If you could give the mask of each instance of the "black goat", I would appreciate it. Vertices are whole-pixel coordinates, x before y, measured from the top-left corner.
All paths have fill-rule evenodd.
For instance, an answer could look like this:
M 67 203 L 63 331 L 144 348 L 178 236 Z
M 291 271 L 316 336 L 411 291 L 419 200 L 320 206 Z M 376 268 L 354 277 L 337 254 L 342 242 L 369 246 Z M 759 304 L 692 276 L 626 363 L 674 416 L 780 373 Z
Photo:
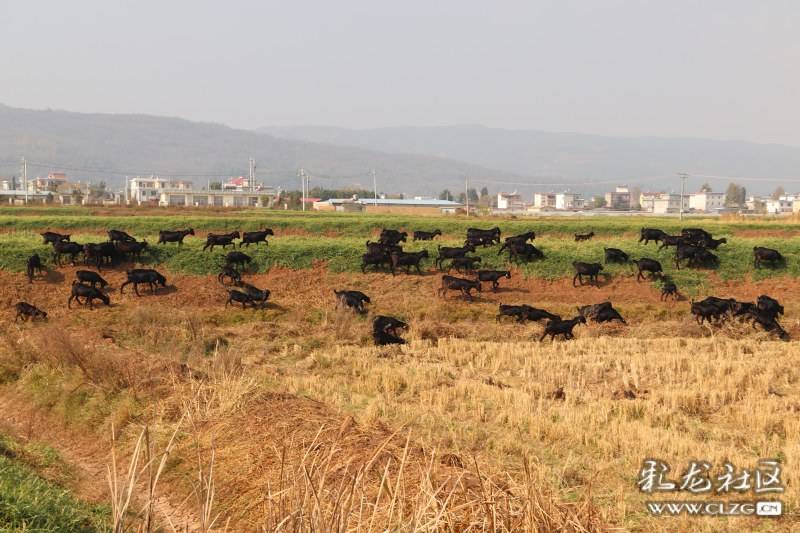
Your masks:
M 646 246 L 651 240 L 657 243 L 663 240 L 667 236 L 666 232 L 659 229 L 651 228 L 641 228 L 640 233 L 639 244 L 643 241 Z
M 690 244 L 681 244 L 677 246 L 675 258 L 675 263 L 676 269 L 680 269 L 680 260 L 686 260 L 689 267 L 712 266 L 718 263 L 718 257 L 705 248 Z
M 157 286 L 166 287 L 166 279 L 163 275 L 152 269 L 134 269 L 127 272 L 127 280 L 120 287 L 120 293 L 122 294 L 125 287 L 130 284 L 134 284 L 134 291 L 137 296 L 141 296 L 138 290 L 138 284 L 147 284 L 151 289 L 151 293 L 156 294 Z
M 631 261 L 637 266 L 638 271 L 636 280 L 637 282 L 646 278 L 644 273 L 649 272 L 651 280 L 663 275 L 663 268 L 659 261 L 648 258 L 642 258 L 640 259 Z
M 265 306 L 271 293 L 268 289 L 260 289 L 245 282 L 239 281 L 235 284 L 244 290 L 245 294 L 249 296 L 253 302 L 254 307 L 257 302 L 262 309 Z
M 501 231 L 499 227 L 495 227 L 490 229 L 468 228 L 466 236 L 468 240 L 472 238 L 476 238 L 485 240 L 491 243 L 500 243 Z
M 250 244 L 254 244 L 258 245 L 261 241 L 268 245 L 267 236 L 274 236 L 273 230 L 269 228 L 266 228 L 263 230 L 251 232 L 244 232 L 242 235 L 242 239 L 239 245 L 239 249 L 244 244 L 249 247 Z
M 674 236 L 670 235 L 666 235 L 662 238 L 659 250 L 673 246 L 679 246 L 687 243 L 685 238 L 681 235 L 676 235 Z
M 574 240 L 577 242 L 582 241 L 586 241 L 591 240 L 594 236 L 595 235 L 593 231 L 586 233 L 576 233 L 574 236 Z
M 389 229 L 383 229 L 379 237 L 379 242 L 385 245 L 396 245 L 400 242 L 406 242 L 407 236 L 407 232 L 400 232 L 399 230 Z
M 531 244 L 526 242 L 521 243 L 517 242 L 510 245 L 509 250 L 509 260 L 517 262 L 521 259 L 528 262 L 534 259 L 543 259 L 544 255 L 543 252 Z
M 499 250 L 497 255 L 500 255 L 504 250 L 508 249 L 513 245 L 522 244 L 535 239 L 536 235 L 534 231 L 530 231 L 518 235 L 510 236 L 505 238 L 503 244 Z
M 673 299 L 677 301 L 679 295 L 678 291 L 677 286 L 674 282 L 665 282 L 662 287 L 660 298 L 661 301 L 666 301 L 668 297 L 672 296 Z
M 106 231 L 110 242 L 135 242 L 135 238 L 123 231 L 114 229 Z
M 714 250 L 718 249 L 721 244 L 727 244 L 727 239 L 723 237 L 719 239 L 708 238 L 698 241 L 697 245 L 706 248 Z
M 104 279 L 97 273 L 92 271 L 84 270 L 79 270 L 75 273 L 78 281 L 81 283 L 87 284 L 94 287 L 98 284 L 101 288 L 105 288 L 109 283 Z
M 38 318 L 43 320 L 47 320 L 47 313 L 39 309 L 33 305 L 26 302 L 18 302 L 15 306 L 16 313 L 15 322 L 16 322 L 21 318 L 24 322 L 29 319 L 34 320 Z
M 480 282 L 491 282 L 492 286 L 492 291 L 496 292 L 499 287 L 499 280 L 502 278 L 506 278 L 510 279 L 511 275 L 510 271 L 502 270 L 478 270 L 476 273 L 476 279 Z
M 518 305 L 510 305 L 500 304 L 499 311 L 495 321 L 499 321 L 501 317 L 506 316 L 515 317 L 518 322 L 529 321 L 552 320 L 561 320 L 561 316 L 547 312 L 546 310 L 535 308 L 526 304 Z
M 94 308 L 93 300 L 101 300 L 106 306 L 110 306 L 110 298 L 99 289 L 91 286 L 80 283 L 74 279 L 71 290 L 71 294 L 68 300 L 68 308 L 71 309 L 71 301 L 76 300 L 79 304 L 86 305 L 87 302 L 91 310 Z M 85 302 L 81 303 L 80 298 L 85 298 Z
M 221 284 L 225 285 L 225 278 L 229 278 L 231 283 L 236 283 L 241 282 L 241 275 L 236 268 L 231 265 L 227 264 L 222 267 L 222 269 L 218 275 L 218 280 Z
M 73 266 L 77 264 L 77 255 L 84 252 L 84 247 L 78 243 L 66 241 L 53 242 L 53 261 L 56 265 L 61 266 L 61 255 L 69 255 Z
M 478 281 L 455 277 L 447 275 L 442 275 L 442 284 L 437 292 L 440 297 L 447 297 L 447 292 L 450 290 L 459 290 L 465 298 L 471 302 L 473 299 L 471 293 L 473 289 L 481 293 L 481 283 Z
M 468 256 L 464 255 L 466 256 L 453 258 L 447 270 L 448 274 L 454 267 L 457 272 L 462 272 L 467 273 L 471 271 L 475 270 L 476 264 L 481 262 L 481 257 L 476 257 Z
M 164 230 L 159 231 L 159 239 L 157 244 L 165 244 L 169 242 L 175 242 L 179 244 L 177 245 L 182 245 L 184 238 L 188 235 L 195 235 L 193 228 L 188 228 L 190 229 L 172 231 Z
M 577 308 L 579 315 L 587 319 L 591 319 L 599 323 L 603 323 L 617 320 L 626 325 L 627 323 L 617 310 L 613 308 L 611 302 L 602 302 L 604 303 L 582 306 Z
M 588 276 L 590 284 L 593 280 L 596 285 L 598 282 L 598 274 L 603 270 L 603 266 L 599 263 L 573 262 L 573 266 L 576 272 L 575 276 L 573 278 L 573 287 L 577 286 L 575 281 L 579 281 L 580 285 L 583 285 L 583 276 Z
M 27 259 L 26 266 L 26 273 L 29 280 L 29 283 L 33 283 L 33 278 L 36 273 L 41 274 L 46 270 L 42 263 L 39 254 L 34 254 Z
M 104 264 L 110 265 L 114 263 L 114 260 L 117 254 L 117 250 L 115 246 L 112 242 L 105 242 L 101 243 L 88 243 L 83 246 L 84 259 L 86 264 L 88 265 L 93 263 L 99 271 Z
M 214 246 L 222 246 L 224 250 L 228 245 L 232 245 L 234 240 L 240 238 L 240 234 L 238 230 L 227 234 L 218 234 L 208 233 L 206 243 L 203 247 L 203 252 L 207 249 L 213 251 Z
M 760 325 L 765 331 L 778 334 L 780 339 L 786 341 L 790 340 L 790 336 L 781 326 L 774 317 L 769 314 L 762 311 L 758 311 L 753 314 L 753 328 L 755 329 L 756 325 Z
M 703 324 L 706 320 L 710 323 L 714 320 L 719 321 L 722 317 L 725 311 L 718 306 L 712 303 L 703 301 L 701 302 L 697 302 L 691 301 L 691 314 L 694 315 L 698 324 Z
M 762 247 L 753 247 L 754 259 L 754 264 L 755 268 L 760 268 L 763 262 L 769 262 L 773 267 L 780 263 L 784 263 L 785 260 L 781 253 L 773 249 Z
M 475 246 L 471 245 L 467 245 L 462 247 L 446 247 L 438 246 L 438 256 L 435 261 L 435 266 L 440 270 L 444 269 L 442 264 L 444 260 L 465 256 L 468 252 L 475 252 Z
M 232 266 L 238 266 L 243 272 L 252 260 L 250 256 L 242 252 L 236 251 L 231 251 L 226 256 L 226 263 Z
M 423 250 L 418 252 L 393 252 L 390 256 L 390 266 L 392 275 L 395 275 L 395 270 L 402 266 L 406 267 L 406 274 L 410 273 L 411 266 L 415 267 L 418 274 L 422 274 L 420 264 L 422 260 L 429 257 L 427 250 Z
M 70 241 L 70 234 L 61 234 L 54 232 L 47 231 L 40 234 L 43 238 L 43 244 L 47 244 L 49 243 L 54 244 L 58 242 L 66 241 Z
M 367 240 L 366 245 L 367 253 L 372 253 L 370 254 L 379 253 L 390 254 L 396 252 L 402 252 L 403 250 L 401 246 L 397 245 L 389 245 L 379 242 L 374 242 Z
M 148 244 L 145 239 L 141 242 L 120 241 L 116 243 L 116 248 L 124 257 L 140 259 L 142 252 L 148 248 Z
M 362 255 L 362 263 L 361 267 L 362 273 L 365 273 L 367 266 L 373 265 L 376 270 L 381 267 L 387 267 L 391 268 L 391 256 L 385 250 L 380 252 L 369 252 Z
M 340 291 L 334 290 L 336 301 L 336 308 L 338 309 L 342 307 L 350 308 L 357 312 L 363 314 L 367 312 L 363 305 L 366 303 L 371 303 L 370 299 L 367 295 L 360 291 L 348 290 L 344 290 Z
M 437 235 L 441 237 L 442 233 L 440 229 L 436 229 L 431 232 L 419 230 L 413 232 L 413 241 L 419 241 L 417 240 L 425 241 L 429 241 L 433 240 Z
M 243 310 L 249 303 L 255 310 L 255 303 L 251 297 L 246 293 L 238 290 L 232 289 L 228 291 L 229 297 L 225 305 L 226 309 L 230 305 L 234 303 L 241 303 Z
M 547 335 L 550 335 L 552 342 L 559 335 L 563 336 L 564 340 L 569 340 L 574 338 L 573 332 L 572 332 L 575 326 L 581 323 L 586 324 L 586 319 L 580 315 L 572 319 L 566 320 L 552 320 L 547 323 L 544 331 L 538 342 L 542 342 Z
M 759 311 L 769 314 L 775 318 L 779 315 L 784 315 L 784 307 L 777 300 L 766 295 L 760 295 L 757 300 L 756 304 Z
M 684 238 L 687 243 L 694 244 L 699 244 L 700 242 L 709 240 L 714 239 L 712 235 L 706 231 L 700 228 L 685 228 L 681 230 L 681 234 Z
M 373 321 L 373 339 L 376 345 L 379 346 L 394 344 L 404 344 L 407 342 L 399 336 L 398 330 L 408 329 L 408 324 L 395 318 L 381 315 L 378 315 Z
M 604 248 L 604 263 L 626 263 L 630 261 L 629 255 L 625 252 L 619 249 L 615 248 Z

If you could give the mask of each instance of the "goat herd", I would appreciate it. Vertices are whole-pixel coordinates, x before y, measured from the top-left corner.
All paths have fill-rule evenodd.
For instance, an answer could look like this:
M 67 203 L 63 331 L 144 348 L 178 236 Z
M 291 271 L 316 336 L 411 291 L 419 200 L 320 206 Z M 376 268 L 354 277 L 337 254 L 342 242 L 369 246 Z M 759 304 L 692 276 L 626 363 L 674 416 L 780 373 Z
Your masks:
M 468 228 L 464 245 L 459 247 L 439 246 L 434 265 L 441 271 L 447 268 L 437 295 L 445 297 L 449 291 L 458 291 L 468 302 L 473 300 L 472 291 L 482 292 L 482 283 L 491 283 L 491 290 L 496 292 L 502 279 L 511 277 L 511 271 L 476 269 L 482 258 L 468 255 L 478 248 L 500 245 L 498 256 L 506 251 L 513 262 L 545 259 L 543 252 L 530 243 L 537 235 L 532 231 L 501 239 L 501 230 L 496 227 L 491 229 Z M 70 241 L 70 236 L 48 231 L 40 235 L 53 246 L 53 264 L 62 267 L 62 258 L 67 255 L 75 266 L 80 254 L 85 264 L 95 266 L 98 271 L 78 270 L 67 303 L 69 309 L 74 302 L 94 308 L 95 299 L 109 306 L 111 300 L 105 290 L 108 283 L 100 276 L 101 269 L 122 260 L 138 260 L 149 245 L 146 240 L 139 241 L 125 232 L 113 229 L 108 231 L 108 242 L 81 244 Z M 691 301 L 691 313 L 699 323 L 718 324 L 727 319 L 739 318 L 787 340 L 789 336 L 777 320 L 785 311 L 778 301 L 763 294 L 754 302 L 743 302 L 711 296 L 699 302 Z M 497 320 L 510 316 L 519 322 L 547 321 L 540 342 L 548 336 L 572 339 L 574 326 L 590 320 L 600 323 L 615 321 L 626 324 L 625 320 L 610 302 L 577 307 L 578 315 L 565 321 L 558 315 L 527 305 L 500 305 Z M 725 238 L 717 239 L 701 228 L 687 228 L 674 237 L 659 229 L 642 228 L 639 243 L 656 242 L 660 249 L 675 246 L 675 268 L 684 260 L 689 267 L 707 266 L 718 263 L 718 257 L 711 251 L 728 242 Z M 369 267 L 387 269 L 394 275 L 403 267 L 408 275 L 413 267 L 421 275 L 421 261 L 430 257 L 426 250 L 414 252 L 404 251 L 401 244 L 407 241 L 408 233 L 393 229 L 383 229 L 377 242 L 367 241 L 361 264 L 362 273 Z M 260 289 L 243 281 L 242 275 L 253 258 L 235 248 L 225 256 L 225 263 L 217 277 L 220 284 L 236 286 L 229 289 L 226 305 L 241 304 L 243 308 L 264 308 L 270 295 L 269 289 Z M 678 298 L 678 287 L 664 275 L 660 262 L 650 258 L 633 259 L 624 250 L 604 247 L 604 263 L 630 263 L 638 269 L 637 280 L 661 278 L 663 282 L 661 299 Z M 275 233 L 269 228 L 260 231 L 207 235 L 203 251 L 219 246 L 225 249 L 239 239 L 238 248 L 267 241 Z M 373 320 L 373 339 L 377 345 L 404 344 L 399 332 L 409 329 L 406 323 L 390 316 L 376 316 Z M 166 287 L 166 278 L 154 269 L 134 269 L 126 272 L 128 278 L 120 287 L 120 293 L 130 284 L 139 297 L 139 285 L 146 284 L 154 295 L 159 287 Z M 369 298 L 364 292 L 350 290 L 334 290 L 336 305 L 364 315 Z M 573 286 L 584 285 L 584 278 L 596 286 L 603 264 L 575 261 Z M 755 246 L 753 250 L 755 267 L 760 268 L 763 263 L 779 264 L 786 261 L 777 250 Z M 47 318 L 47 313 L 26 302 L 18 302 L 16 319 Z M 186 236 L 195 234 L 193 229 L 159 232 L 159 244 L 176 243 L 180 246 Z M 40 257 L 34 254 L 27 261 L 27 275 L 30 282 L 45 270 Z M 443 234 L 438 230 L 413 232 L 413 241 L 430 241 Z M 592 240 L 594 232 L 575 234 L 575 242 Z M 453 269 L 458 273 L 473 274 L 474 278 L 450 276 Z

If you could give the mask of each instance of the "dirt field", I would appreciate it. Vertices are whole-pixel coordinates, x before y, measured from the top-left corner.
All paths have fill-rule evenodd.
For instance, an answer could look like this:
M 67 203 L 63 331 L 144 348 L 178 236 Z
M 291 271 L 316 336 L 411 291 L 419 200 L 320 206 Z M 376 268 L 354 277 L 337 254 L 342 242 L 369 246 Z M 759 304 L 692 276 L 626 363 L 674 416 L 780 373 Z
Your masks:
M 215 516 L 243 529 L 276 524 L 309 495 L 305 468 L 339 497 L 384 502 L 347 519 L 389 524 L 421 524 L 437 518 L 438 506 L 419 504 L 421 496 L 458 485 L 450 501 L 461 510 L 449 517 L 450 526 L 488 526 L 486 510 L 478 503 L 488 490 L 509 507 L 504 527 L 513 530 L 545 519 L 588 529 L 618 525 L 632 530 L 673 529 L 677 526 L 717 530 L 721 519 L 649 519 L 634 479 L 643 457 L 655 456 L 680 464 L 696 456 L 748 465 L 760 457 L 778 455 L 786 461 L 787 503 L 796 505 L 798 445 L 798 342 L 783 343 L 748 326 L 700 327 L 688 316 L 689 301 L 661 303 L 656 287 L 621 276 L 600 287 L 572 287 L 571 280 L 550 282 L 513 275 L 496 294 L 485 290 L 473 303 L 436 297 L 439 276 L 331 274 L 322 262 L 309 270 L 272 269 L 269 273 L 245 276 L 248 282 L 273 291 L 267 310 L 224 309 L 225 291 L 214 278 L 167 273 L 169 288 L 154 296 L 118 295 L 124 269 L 102 273 L 110 283 L 111 307 L 66 309 L 74 267 L 65 267 L 30 286 L 22 275 L 0 272 L 4 306 L 23 299 L 49 311 L 49 323 L 5 325 L 3 399 L 32 405 L 31 416 L 57 421 L 65 428 L 85 427 L 105 443 L 76 461 L 99 473 L 107 462 L 112 422 L 130 453 L 138 431 L 146 422 L 162 446 L 180 420 L 181 444 L 164 476 L 165 511 L 199 525 L 205 510 L 194 501 L 207 485 L 190 479 L 214 457 Z M 592 325 L 576 329 L 577 342 L 535 343 L 543 327 L 495 321 L 498 303 L 528 303 L 570 317 L 577 305 L 599 302 L 611 297 L 630 325 Z M 333 288 L 359 289 L 374 297 L 370 312 L 394 315 L 411 323 L 408 347 L 388 349 L 370 347 L 370 320 L 334 309 Z M 785 295 L 787 329 L 795 339 L 800 335 L 799 282 L 788 277 L 743 283 L 715 281 L 709 293 L 751 300 L 762 293 Z M 775 530 L 790 530 L 799 523 L 796 516 L 767 524 Z M 540 512 L 528 514 L 530 485 L 535 483 Z M 340 512 L 317 510 L 319 520 L 344 520 Z M 751 528 L 756 521 L 728 520 L 725 527 Z M 341 492 L 356 471 L 363 475 L 352 490 Z M 40 436 L 59 444 L 52 432 Z M 554 399 L 560 387 L 565 399 Z

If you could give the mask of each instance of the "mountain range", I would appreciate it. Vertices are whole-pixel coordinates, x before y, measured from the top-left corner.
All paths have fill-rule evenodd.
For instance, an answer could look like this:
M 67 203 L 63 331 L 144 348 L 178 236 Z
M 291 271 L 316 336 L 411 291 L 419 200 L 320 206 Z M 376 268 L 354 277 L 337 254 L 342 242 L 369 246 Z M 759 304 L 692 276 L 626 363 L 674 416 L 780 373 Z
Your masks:
M 256 158 L 257 177 L 266 184 L 287 189 L 299 189 L 297 170 L 303 166 L 311 177 L 311 187 L 372 189 L 371 169 L 375 169 L 379 192 L 432 195 L 446 188 L 461 192 L 468 176 L 472 187 L 487 186 L 492 191 L 516 189 L 526 194 L 542 189 L 555 190 L 569 189 L 590 193 L 602 192 L 618 182 L 658 190 L 674 190 L 680 185 L 675 174 L 683 170 L 691 174 L 689 191 L 708 181 L 716 190 L 724 190 L 729 181 L 738 181 L 752 192 L 770 192 L 779 184 L 792 191 L 800 169 L 800 147 L 746 142 L 686 138 L 622 137 L 493 128 L 476 125 L 437 127 L 397 127 L 359 130 L 320 126 L 265 127 L 254 131 L 169 117 L 122 114 L 91 114 L 52 110 L 26 110 L 0 105 L 0 177 L 20 176 L 20 158 L 29 160 L 29 177 L 55 170 L 66 171 L 72 180 L 102 180 L 119 187 L 127 176 L 158 174 L 192 179 L 199 184 L 248 173 L 248 158 Z

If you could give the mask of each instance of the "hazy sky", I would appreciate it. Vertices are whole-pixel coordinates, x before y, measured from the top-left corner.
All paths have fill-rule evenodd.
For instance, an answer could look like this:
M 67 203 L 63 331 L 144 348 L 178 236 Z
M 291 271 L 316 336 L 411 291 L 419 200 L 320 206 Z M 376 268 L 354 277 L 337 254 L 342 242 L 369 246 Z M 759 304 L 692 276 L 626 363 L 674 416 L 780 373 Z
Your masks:
M 625 1 L 619 0 L 487 2 L 457 1 L 221 1 L 0 0 L 0 103 L 18 107 L 171 115 L 247 128 L 265 125 L 319 124 L 360 127 L 478 123 L 490 126 L 621 135 L 693 136 L 800 144 L 800 5 L 795 1 Z

